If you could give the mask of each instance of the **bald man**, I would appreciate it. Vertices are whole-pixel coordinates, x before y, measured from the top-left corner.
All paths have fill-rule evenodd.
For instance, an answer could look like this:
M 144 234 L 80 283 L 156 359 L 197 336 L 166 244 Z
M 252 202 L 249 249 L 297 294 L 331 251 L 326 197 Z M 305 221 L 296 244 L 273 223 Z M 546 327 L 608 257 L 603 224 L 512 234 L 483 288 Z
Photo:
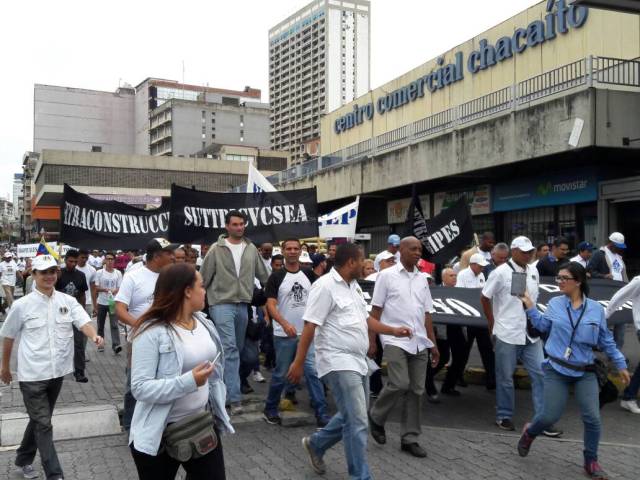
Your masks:
M 439 358 L 430 312 L 432 308 L 432 300 L 426 275 L 418 270 L 417 264 L 422 254 L 422 244 L 416 237 L 406 237 L 400 241 L 400 262 L 394 266 L 381 271 L 377 277 L 371 305 L 370 319 L 394 327 L 407 327 L 413 332 L 412 337 L 398 338 L 385 335 L 379 335 L 387 364 L 388 382 L 381 392 L 370 412 L 370 430 L 375 441 L 380 444 L 386 443 L 386 436 L 384 426 L 388 417 L 398 404 L 403 413 L 401 427 L 401 450 L 417 457 L 426 457 L 426 452 L 418 442 L 421 431 L 421 398 L 425 390 L 425 379 L 430 349 L 433 364 L 437 366 Z

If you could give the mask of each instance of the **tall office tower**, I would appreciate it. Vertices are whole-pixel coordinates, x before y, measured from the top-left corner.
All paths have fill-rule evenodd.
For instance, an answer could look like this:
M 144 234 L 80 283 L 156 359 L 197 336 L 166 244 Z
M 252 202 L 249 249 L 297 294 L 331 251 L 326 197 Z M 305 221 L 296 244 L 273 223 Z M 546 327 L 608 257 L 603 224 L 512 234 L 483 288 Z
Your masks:
M 270 123 L 271 149 L 291 151 L 293 163 L 302 163 L 310 147 L 317 146 L 320 133 L 320 116 L 348 103 L 368 91 L 370 86 L 370 2 L 366 0 L 316 0 L 269 30 L 269 83 L 271 112 Z

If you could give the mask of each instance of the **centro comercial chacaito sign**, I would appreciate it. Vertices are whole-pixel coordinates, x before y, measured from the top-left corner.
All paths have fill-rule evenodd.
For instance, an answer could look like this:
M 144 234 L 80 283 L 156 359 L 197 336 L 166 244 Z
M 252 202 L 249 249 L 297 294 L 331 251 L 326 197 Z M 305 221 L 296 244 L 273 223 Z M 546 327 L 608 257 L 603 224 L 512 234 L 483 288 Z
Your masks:
M 436 60 L 437 67 L 429 73 L 400 88 L 380 97 L 374 102 L 363 105 L 355 104 L 352 111 L 336 119 L 334 123 L 334 132 L 339 134 L 372 119 L 376 111 L 381 115 L 423 97 L 426 89 L 430 94 L 464 79 L 465 69 L 472 75 L 492 67 L 516 55 L 523 53 L 525 50 L 555 39 L 560 34 L 566 34 L 573 28 L 580 28 L 586 23 L 589 11 L 586 7 L 572 5 L 568 6 L 565 0 L 548 0 L 544 20 L 535 20 L 525 28 L 517 28 L 511 37 L 506 36 L 499 38 L 493 46 L 485 39 L 479 40 L 479 48 L 471 52 L 465 61 L 463 53 L 458 51 L 453 62 L 445 65 L 443 56 Z

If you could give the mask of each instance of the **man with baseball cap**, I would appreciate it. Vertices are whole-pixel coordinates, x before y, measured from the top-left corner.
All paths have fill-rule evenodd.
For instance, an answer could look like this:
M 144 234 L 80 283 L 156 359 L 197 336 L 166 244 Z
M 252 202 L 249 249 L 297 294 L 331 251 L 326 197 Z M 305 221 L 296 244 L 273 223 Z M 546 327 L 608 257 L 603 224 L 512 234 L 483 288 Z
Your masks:
M 14 294 L 17 277 L 23 278 L 21 274 L 18 270 L 18 267 L 16 263 L 13 259 L 13 255 L 9 250 L 3 254 L 3 260 L 0 264 L 0 280 L 8 308 L 11 308 L 14 298 Z
M 532 330 L 527 328 L 528 323 L 526 314 L 519 296 L 512 294 L 512 283 L 523 277 L 524 288 L 535 304 L 539 291 L 539 280 L 538 271 L 529 264 L 535 248 L 527 237 L 518 236 L 511 243 L 511 259 L 493 271 L 484 285 L 481 296 L 483 310 L 488 322 L 489 333 L 495 335 L 496 404 L 497 402 L 496 423 L 500 429 L 511 431 L 516 430 L 512 421 L 515 405 L 513 376 L 519 359 L 528 372 L 531 383 L 534 411 L 536 415 L 542 411 L 543 393 L 543 375 L 541 366 L 544 359 L 542 343 Z M 556 431 L 549 431 L 551 435 Z
M 0 333 L 3 338 L 3 347 L 0 378 L 4 384 L 11 384 L 10 360 L 15 339 L 19 336 L 17 377 L 29 419 L 21 444 L 17 451 L 15 463 L 21 470 L 25 478 L 35 478 L 39 475 L 32 466 L 36 453 L 39 452 L 46 479 L 62 480 L 63 474 L 54 444 L 51 418 L 63 381 L 64 376 L 73 372 L 74 340 L 73 326 L 77 328 L 99 347 L 104 343 L 102 337 L 98 336 L 83 306 L 78 303 L 74 297 L 55 290 L 59 267 L 52 255 L 41 255 L 34 258 L 32 265 L 35 289 L 15 302 L 6 319 Z
M 485 283 L 485 278 L 483 272 L 483 268 L 489 264 L 484 255 L 479 253 L 474 253 L 469 260 L 469 266 L 460 271 L 457 277 L 456 287 L 469 288 L 482 288 Z
M 594 251 L 594 246 L 590 242 L 584 241 L 577 244 L 577 250 L 578 254 L 570 259 L 571 262 L 575 262 L 580 264 L 586 268 L 589 261 L 592 255 L 593 249 Z
M 396 255 L 386 250 L 377 255 L 376 260 L 379 260 L 377 268 L 375 272 L 367 276 L 364 280 L 371 281 L 376 281 L 379 273 L 388 268 L 395 265 L 397 263 L 397 259 Z
M 374 261 L 374 267 L 376 271 L 380 272 L 380 262 L 383 256 L 387 254 L 384 252 L 391 253 L 395 258 L 395 263 L 400 263 L 400 255 L 399 248 L 401 239 L 399 235 L 395 234 L 391 234 L 388 238 L 388 246 L 386 250 L 382 252 L 377 255 Z M 385 257 L 388 258 L 388 255 Z
M 153 303 L 154 290 L 161 269 L 174 262 L 175 257 L 174 250 L 180 246 L 163 238 L 154 238 L 146 246 L 146 263 L 140 267 L 129 271 L 124 274 L 120 288 L 115 298 L 115 309 L 118 320 L 130 329 L 136 325 L 137 320 Z M 131 343 L 127 341 L 127 357 L 128 361 L 126 387 L 124 398 L 123 427 L 129 431 L 136 401 L 131 393 L 130 378 Z

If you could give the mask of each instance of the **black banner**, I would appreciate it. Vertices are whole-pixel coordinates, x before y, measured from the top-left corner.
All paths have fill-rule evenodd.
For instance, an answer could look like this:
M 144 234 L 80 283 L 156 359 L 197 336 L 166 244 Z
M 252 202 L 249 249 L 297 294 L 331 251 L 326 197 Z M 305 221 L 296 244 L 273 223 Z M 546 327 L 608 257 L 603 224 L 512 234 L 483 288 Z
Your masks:
M 99 200 L 78 192 L 65 183 L 63 199 L 61 206 L 61 223 L 60 240 L 76 248 L 99 249 L 144 249 L 151 238 L 167 236 L 169 224 L 169 200 L 164 198 L 161 207 L 150 210 L 145 210 L 131 206 L 121 202 L 110 200 Z
M 423 243 L 423 257 L 433 263 L 445 263 L 457 255 L 473 241 L 473 230 L 470 211 L 465 197 L 461 197 L 456 203 L 431 219 L 425 219 L 417 193 L 414 187 L 413 197 L 408 213 L 406 228 L 410 235 L 417 237 Z
M 258 243 L 294 238 L 318 237 L 318 219 L 316 188 L 275 192 L 241 193 L 210 193 L 172 185 L 171 198 L 169 236 L 171 241 L 181 243 L 212 243 L 217 241 L 219 235 L 225 232 L 225 214 L 232 210 L 238 210 L 246 214 L 247 220 L 246 236 L 252 241 Z
M 430 291 L 433 299 L 434 311 L 432 315 L 434 323 L 467 326 L 487 327 L 487 323 L 480 301 L 481 289 L 457 288 L 453 287 L 431 286 Z M 618 289 L 625 285 L 623 282 L 601 279 L 593 279 L 589 281 L 590 291 L 589 297 L 597 301 L 605 307 Z M 542 277 L 537 304 L 539 309 L 543 312 L 550 299 L 561 294 L 553 278 L 549 277 Z M 631 302 L 627 302 L 621 309 L 609 318 L 609 325 L 624 323 L 633 323 Z M 358 281 L 365 295 L 365 299 L 370 302 L 376 282 L 364 281 Z

